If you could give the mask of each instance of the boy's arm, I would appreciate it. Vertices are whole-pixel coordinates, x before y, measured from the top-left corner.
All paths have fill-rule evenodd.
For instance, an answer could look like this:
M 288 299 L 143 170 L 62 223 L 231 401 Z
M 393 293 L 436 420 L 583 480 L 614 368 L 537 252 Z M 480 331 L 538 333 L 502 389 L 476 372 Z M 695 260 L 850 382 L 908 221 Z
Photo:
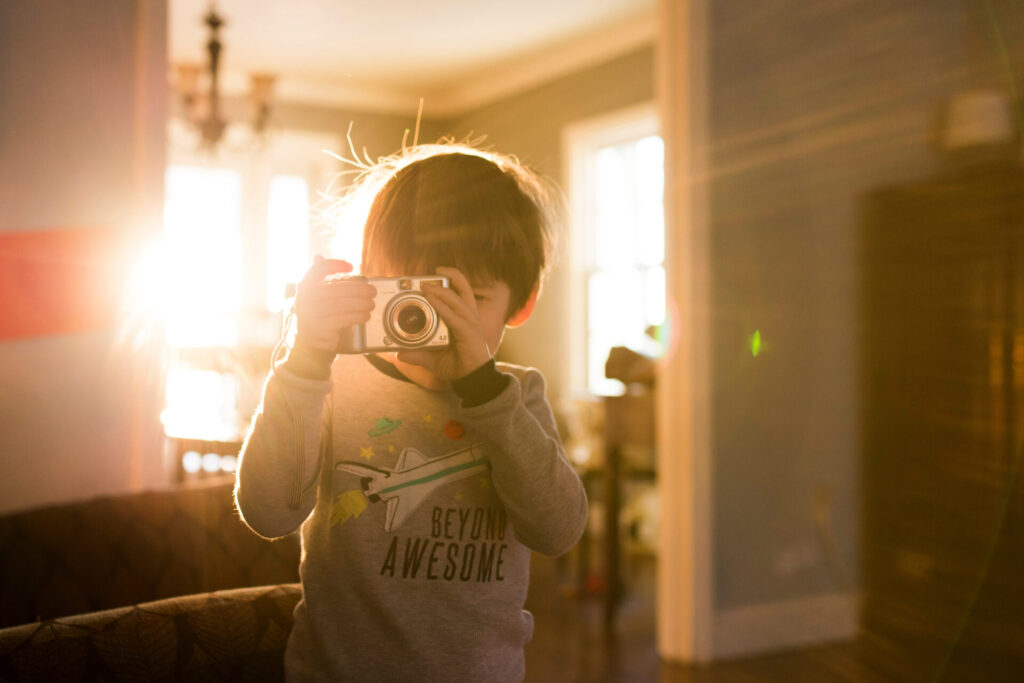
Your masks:
M 316 502 L 316 486 L 324 450 L 330 448 L 330 400 L 329 361 L 326 376 L 315 361 L 293 350 L 286 361 L 277 366 L 265 383 L 263 397 L 241 451 L 235 490 L 236 503 L 244 522 L 256 533 L 267 538 L 276 538 L 293 532 L 308 518 Z
M 529 370 L 521 381 L 515 376 L 498 372 L 492 366 L 479 369 L 469 388 L 460 380 L 452 384 L 463 400 L 462 416 L 489 437 L 499 450 L 490 458 L 492 483 L 513 524 L 517 539 L 535 551 L 552 556 L 564 554 L 577 542 L 585 527 L 587 514 L 587 499 L 582 483 L 566 458 L 545 393 L 543 376 L 535 370 Z M 492 393 L 493 398 L 477 405 L 475 397 Z

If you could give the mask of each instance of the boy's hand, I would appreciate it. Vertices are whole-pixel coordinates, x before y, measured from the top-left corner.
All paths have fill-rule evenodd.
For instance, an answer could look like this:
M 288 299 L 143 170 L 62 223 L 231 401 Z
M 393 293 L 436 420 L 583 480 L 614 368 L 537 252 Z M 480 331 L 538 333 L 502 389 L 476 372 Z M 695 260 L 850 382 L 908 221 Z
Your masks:
M 352 272 L 352 265 L 342 260 L 317 258 L 296 286 L 295 311 L 297 324 L 296 347 L 332 351 L 337 350 L 339 332 L 344 328 L 368 321 L 374 305 L 373 298 L 376 294 L 376 288 L 359 279 L 333 278 L 328 277 Z
M 437 267 L 436 272 L 449 278 L 451 288 L 434 285 L 424 285 L 423 294 L 448 326 L 452 337 L 451 345 L 445 349 L 399 351 L 398 356 L 399 361 L 425 367 L 443 380 L 450 381 L 463 377 L 482 366 L 492 358 L 493 352 L 488 346 L 484 326 L 477 309 L 477 305 L 472 287 L 464 275 L 458 269 L 447 267 Z

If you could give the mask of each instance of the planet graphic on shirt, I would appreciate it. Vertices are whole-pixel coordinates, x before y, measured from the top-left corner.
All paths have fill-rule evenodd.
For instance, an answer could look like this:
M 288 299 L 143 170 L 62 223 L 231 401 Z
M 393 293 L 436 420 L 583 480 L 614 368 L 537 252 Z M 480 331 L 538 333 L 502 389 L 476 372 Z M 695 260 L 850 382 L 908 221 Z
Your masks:
M 459 421 L 451 420 L 445 424 L 443 430 L 446 436 L 453 440 L 458 440 L 463 438 L 466 432 L 465 428 Z
M 376 420 L 374 427 L 368 432 L 369 436 L 374 437 L 384 435 L 398 428 L 402 424 L 402 419 L 394 420 L 384 417 Z

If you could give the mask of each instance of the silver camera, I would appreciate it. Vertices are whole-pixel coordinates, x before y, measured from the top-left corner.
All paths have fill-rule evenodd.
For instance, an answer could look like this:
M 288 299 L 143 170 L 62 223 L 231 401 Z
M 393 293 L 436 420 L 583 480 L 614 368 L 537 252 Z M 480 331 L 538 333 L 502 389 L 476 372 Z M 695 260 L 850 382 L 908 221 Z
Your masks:
M 375 307 L 367 323 L 354 325 L 342 331 L 338 347 L 338 353 L 351 354 L 439 347 L 449 346 L 450 340 L 449 329 L 422 293 L 421 289 L 424 284 L 450 287 L 448 277 L 436 276 L 409 276 L 365 278 L 366 282 L 376 287 Z

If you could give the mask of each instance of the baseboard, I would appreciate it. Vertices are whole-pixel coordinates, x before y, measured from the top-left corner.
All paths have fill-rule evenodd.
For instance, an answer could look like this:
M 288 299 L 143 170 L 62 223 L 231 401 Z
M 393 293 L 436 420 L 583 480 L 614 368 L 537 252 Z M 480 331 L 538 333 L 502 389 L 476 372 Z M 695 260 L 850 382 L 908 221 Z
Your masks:
M 807 598 L 725 610 L 715 614 L 713 648 L 715 659 L 722 659 L 851 639 L 855 637 L 858 626 L 858 598 L 853 594 L 830 594 Z

